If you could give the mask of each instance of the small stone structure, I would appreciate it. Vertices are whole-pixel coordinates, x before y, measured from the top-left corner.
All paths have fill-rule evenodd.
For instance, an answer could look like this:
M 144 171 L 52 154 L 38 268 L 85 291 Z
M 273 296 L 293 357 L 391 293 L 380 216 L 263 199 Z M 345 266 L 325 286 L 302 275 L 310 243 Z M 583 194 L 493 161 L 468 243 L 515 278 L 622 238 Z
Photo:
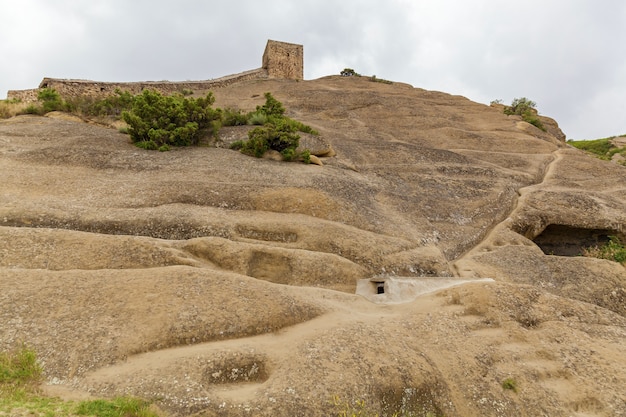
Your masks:
M 400 277 L 396 276 L 388 277 L 383 277 L 382 276 L 365 279 L 361 279 L 357 281 L 356 294 L 361 296 L 374 303 L 379 304 L 400 304 L 414 301 L 418 296 L 447 288 L 472 282 L 493 282 L 493 279 L 486 278 L 476 279 L 464 279 L 444 277 Z
M 268 40 L 265 51 L 263 55 L 262 68 L 267 70 L 268 76 L 272 78 L 279 78 L 303 80 L 303 45 Z
M 155 90 L 163 94 L 170 94 L 178 92 L 215 89 L 248 80 L 274 78 L 299 80 L 303 80 L 303 45 L 268 40 L 262 59 L 262 67 L 260 68 L 211 80 L 174 82 L 166 81 L 120 82 L 103 82 L 87 80 L 44 78 L 38 88 L 25 90 L 8 90 L 7 99 L 18 99 L 24 102 L 32 102 L 37 100 L 38 91 L 42 88 L 53 88 L 64 98 L 83 96 L 97 97 L 104 97 L 114 94 L 116 90 L 128 91 L 134 94 L 138 94 L 145 89 Z

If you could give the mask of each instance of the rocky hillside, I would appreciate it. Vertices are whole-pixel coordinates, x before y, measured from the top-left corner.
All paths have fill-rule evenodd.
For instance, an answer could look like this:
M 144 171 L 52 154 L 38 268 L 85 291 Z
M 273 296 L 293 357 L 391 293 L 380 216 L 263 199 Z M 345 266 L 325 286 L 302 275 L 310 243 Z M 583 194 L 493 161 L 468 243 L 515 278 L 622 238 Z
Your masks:
M 459 97 L 400 84 L 374 83 L 365 78 L 329 77 L 311 81 L 256 80 L 215 90 L 218 106 L 253 110 L 269 91 L 284 104 L 290 116 L 319 130 L 323 166 L 255 159 L 220 146 L 185 148 L 162 153 L 137 149 L 117 130 L 60 118 L 21 116 L 0 122 L 0 165 L 3 177 L 0 203 L 0 350 L 24 343 L 37 350 L 45 371 L 47 392 L 69 398 L 130 394 L 150 399 L 171 416 L 335 416 L 361 399 L 367 411 L 408 416 L 626 416 L 626 268 L 615 262 L 578 256 L 585 247 L 604 243 L 610 235 L 622 236 L 626 217 L 626 167 L 595 159 L 567 145 L 555 121 L 544 117 L 547 133 L 500 110 Z M 223 143 L 245 134 L 245 127 L 224 129 Z M 355 295 L 358 281 L 371 288 L 372 296 Z M 394 291 L 408 292 L 401 303 L 387 302 Z

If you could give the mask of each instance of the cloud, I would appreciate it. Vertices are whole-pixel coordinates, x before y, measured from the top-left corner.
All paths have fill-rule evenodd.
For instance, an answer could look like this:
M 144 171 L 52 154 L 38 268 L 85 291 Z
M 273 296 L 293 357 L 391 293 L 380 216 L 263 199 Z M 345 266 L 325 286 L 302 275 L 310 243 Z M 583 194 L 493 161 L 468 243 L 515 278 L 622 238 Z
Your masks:
M 361 73 L 408 83 L 417 87 L 464 95 L 473 100 L 486 103 L 499 98 L 509 103 L 515 97 L 527 96 L 537 102 L 540 112 L 555 118 L 569 137 L 588 138 L 626 133 L 623 99 L 626 91 L 626 60 L 618 44 L 626 36 L 626 4 L 619 0 L 592 2 L 584 0 L 526 0 L 523 4 L 488 0 L 463 1 L 459 0 L 393 0 L 384 2 L 372 0 L 302 0 L 297 2 L 282 0 L 224 2 L 141 0 L 94 0 L 88 1 L 0 0 L 0 35 L 5 42 L 0 43 L 0 95 L 7 90 L 35 87 L 44 76 L 120 81 L 208 79 L 259 67 L 265 42 L 271 39 L 303 44 L 305 48 L 305 78 L 309 79 L 337 73 L 347 66 Z

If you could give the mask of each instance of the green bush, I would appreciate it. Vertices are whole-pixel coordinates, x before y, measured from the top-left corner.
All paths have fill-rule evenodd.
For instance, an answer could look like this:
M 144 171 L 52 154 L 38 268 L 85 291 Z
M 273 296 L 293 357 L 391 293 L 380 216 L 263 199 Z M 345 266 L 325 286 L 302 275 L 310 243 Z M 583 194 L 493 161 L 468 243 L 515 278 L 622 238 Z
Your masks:
M 264 95 L 266 101 L 263 106 L 257 106 L 256 111 L 261 112 L 265 114 L 269 117 L 282 117 L 286 110 L 281 102 L 274 98 L 271 93 L 267 92 Z
M 67 101 L 70 111 L 87 116 L 95 116 L 99 117 L 112 116 L 119 117 L 123 112 L 131 109 L 134 96 L 129 92 L 116 89 L 115 94 L 101 99 L 88 96 L 81 96 L 70 99 Z
M 583 256 L 592 257 L 614 261 L 622 264 L 626 263 L 626 247 L 617 236 L 610 236 L 608 242 L 600 247 L 596 246 L 583 249 Z
M 264 153 L 270 150 L 275 150 L 281 153 L 285 160 L 292 160 L 297 156 L 296 149 L 299 144 L 299 140 L 300 136 L 295 133 L 295 130 L 285 123 L 282 123 L 277 125 L 269 124 L 252 129 L 248 134 L 248 140 L 242 143 L 240 148 L 243 153 L 258 157 L 262 157 Z
M 222 126 L 240 126 L 248 124 L 248 114 L 244 113 L 240 110 L 230 109 L 232 108 L 227 108 L 222 111 L 221 120 Z
M 237 145 L 241 152 L 245 154 L 257 157 L 261 157 L 270 149 L 268 139 L 270 135 L 269 129 L 266 127 L 261 127 L 251 130 L 248 134 L 248 141 L 241 142 Z
M 544 131 L 546 130 L 537 115 L 536 104 L 534 101 L 530 100 L 525 97 L 520 98 L 515 98 L 512 102 L 510 106 L 505 106 L 503 110 L 505 114 L 510 115 L 517 115 L 521 116 L 523 120 L 531 124 Z
M 319 135 L 319 132 L 318 132 L 311 127 L 293 119 L 284 117 L 282 120 L 283 122 L 289 125 L 289 127 L 299 132 L 308 133 L 314 135 Z
M 39 105 L 31 104 L 25 108 L 21 114 L 42 115 L 44 114 L 43 106 Z
M 52 88 L 42 88 L 38 93 L 38 99 L 42 104 L 43 112 L 46 113 L 54 111 L 63 111 L 67 110 L 67 105 L 56 90 Z
M 354 69 L 350 68 L 344 68 L 340 73 L 340 75 L 345 77 L 354 76 L 360 77 L 360 73 L 359 75 Z
M 205 98 L 188 98 L 181 95 L 164 96 L 155 91 L 145 90 L 141 94 L 133 97 L 131 110 L 122 112 L 122 118 L 128 125 L 128 131 L 134 143 L 148 142 L 152 150 L 152 141 L 158 150 L 164 145 L 173 146 L 187 146 L 197 144 L 200 130 L 207 129 L 216 130 L 221 116 L 221 111 L 211 108 L 215 100 L 211 92 Z M 139 145 L 147 149 L 146 144 Z
M 504 113 L 508 115 L 521 115 L 527 111 L 536 109 L 536 102 L 526 98 L 525 96 L 521 98 L 514 98 L 510 106 L 505 106 Z
M 46 87 L 39 90 L 38 93 L 38 102 L 29 105 L 19 114 L 29 114 L 42 115 L 54 111 L 70 111 L 70 106 L 61 97 L 59 93 L 53 88 Z
M 231 149 L 237 149 L 246 154 L 261 158 L 266 151 L 273 150 L 280 152 L 284 160 L 289 161 L 301 159 L 306 163 L 310 163 L 310 153 L 297 153 L 300 137 L 296 132 L 301 131 L 314 134 L 318 133 L 309 126 L 285 116 L 285 109 L 282 103 L 276 100 L 269 92 L 265 93 L 266 103 L 262 106 L 257 106 L 255 111 L 248 114 L 248 124 L 261 125 L 253 129 L 248 133 L 248 140 L 235 142 L 231 145 Z
M 256 111 L 257 112 L 250 113 L 247 119 L 247 123 L 253 125 L 265 125 L 268 121 L 268 117 L 264 112 Z

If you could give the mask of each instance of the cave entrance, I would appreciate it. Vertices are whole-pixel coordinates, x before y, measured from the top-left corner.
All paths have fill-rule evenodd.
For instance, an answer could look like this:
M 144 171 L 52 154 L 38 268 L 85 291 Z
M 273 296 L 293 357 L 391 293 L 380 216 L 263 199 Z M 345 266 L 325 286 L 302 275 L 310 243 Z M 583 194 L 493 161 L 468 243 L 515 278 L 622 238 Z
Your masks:
M 551 224 L 546 227 L 538 236 L 533 239 L 534 243 L 538 245 L 546 255 L 569 256 L 580 256 L 584 248 L 596 246 L 601 246 L 609 242 L 609 236 L 617 236 L 623 240 L 624 235 L 616 230 L 606 229 L 597 229 L 581 228 L 563 225 Z

